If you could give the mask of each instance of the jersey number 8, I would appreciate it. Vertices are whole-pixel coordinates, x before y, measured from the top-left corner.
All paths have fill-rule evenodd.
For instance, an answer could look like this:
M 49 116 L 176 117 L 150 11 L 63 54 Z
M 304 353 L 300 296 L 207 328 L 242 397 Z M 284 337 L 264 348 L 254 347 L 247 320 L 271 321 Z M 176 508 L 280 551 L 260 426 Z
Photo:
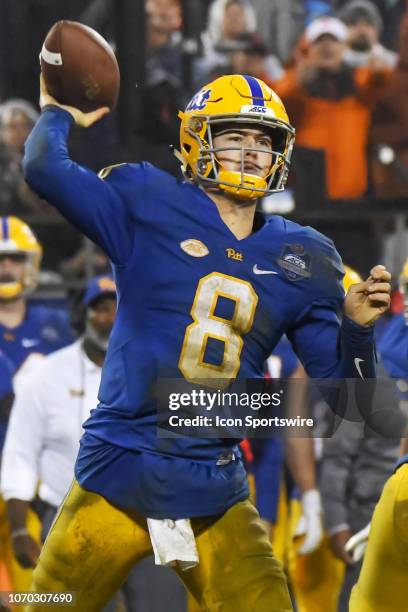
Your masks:
M 218 272 L 214 272 L 204 277 L 199 281 L 191 311 L 193 322 L 186 329 L 181 353 L 179 361 L 179 368 L 188 382 L 197 382 L 201 379 L 206 379 L 205 384 L 211 386 L 223 388 L 229 384 L 230 380 L 235 378 L 240 368 L 240 357 L 243 345 L 242 335 L 248 333 L 251 329 L 258 300 L 258 297 L 250 283 Z M 223 342 L 224 348 L 222 363 L 218 365 L 211 364 L 204 361 L 207 344 L 210 338 Z M 234 312 L 231 320 L 216 315 L 217 302 L 221 296 L 235 302 Z

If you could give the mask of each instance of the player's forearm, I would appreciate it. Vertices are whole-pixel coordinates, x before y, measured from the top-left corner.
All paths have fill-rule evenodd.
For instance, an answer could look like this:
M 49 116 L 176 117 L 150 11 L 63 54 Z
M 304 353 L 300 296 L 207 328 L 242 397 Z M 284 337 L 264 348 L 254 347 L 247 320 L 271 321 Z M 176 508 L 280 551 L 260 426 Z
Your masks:
M 344 315 L 340 331 L 340 357 L 338 365 L 338 378 L 359 378 L 368 379 L 376 377 L 376 365 L 374 335 L 374 326 L 365 326 L 359 325 Z
M 70 129 L 73 123 L 73 118 L 69 113 L 56 107 L 47 107 L 37 122 L 25 144 L 25 152 L 23 160 L 23 168 L 26 180 L 32 189 L 37 192 L 40 196 L 48 198 L 53 195 L 53 179 L 50 175 L 52 171 L 57 171 L 57 175 L 60 181 L 58 167 L 62 165 L 65 171 L 69 166 L 70 162 L 67 145 L 67 141 Z
M 101 247 L 115 263 L 122 263 L 127 260 L 131 253 L 133 244 L 133 237 L 128 230 L 128 214 L 124 202 L 114 190 L 94 172 L 70 159 L 68 151 L 67 141 L 73 118 L 67 111 L 54 106 L 47 106 L 32 131 L 26 143 L 23 164 L 26 181 L 35 192 L 53 205 L 73 224 L 82 232 Z

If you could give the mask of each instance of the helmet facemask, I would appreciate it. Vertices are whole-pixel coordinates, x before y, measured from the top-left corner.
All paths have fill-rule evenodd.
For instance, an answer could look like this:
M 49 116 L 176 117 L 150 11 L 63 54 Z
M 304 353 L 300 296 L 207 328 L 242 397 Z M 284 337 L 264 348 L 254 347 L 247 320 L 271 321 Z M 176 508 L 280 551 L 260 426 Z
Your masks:
M 40 255 L 36 252 L 8 251 L 0 250 L 0 257 L 10 255 L 22 255 L 24 258 L 24 266 L 20 278 L 2 282 L 0 278 L 0 301 L 4 301 L 11 300 L 29 295 L 36 288 L 37 284 L 38 269 L 40 264 Z
M 3 301 L 13 300 L 30 294 L 37 287 L 39 270 L 42 256 L 42 249 L 28 225 L 16 217 L 11 216 L 9 217 L 0 217 L 0 257 L 8 257 L 21 260 L 21 271 L 19 278 L 7 279 L 0 282 L 0 300 Z
M 207 188 L 221 189 L 240 199 L 254 199 L 277 192 L 283 191 L 288 175 L 294 140 L 294 129 L 284 122 L 274 118 L 263 116 L 229 115 L 210 116 L 200 115 L 191 117 L 187 129 L 188 134 L 197 141 L 199 150 L 194 179 Z M 272 148 L 232 146 L 220 147 L 214 147 L 214 138 L 222 131 L 238 131 L 243 128 L 264 130 L 270 134 L 272 139 Z M 250 150 L 271 155 L 271 163 L 269 171 L 264 177 L 245 171 L 246 155 Z M 240 171 L 232 171 L 224 168 L 218 156 L 225 151 L 240 151 Z

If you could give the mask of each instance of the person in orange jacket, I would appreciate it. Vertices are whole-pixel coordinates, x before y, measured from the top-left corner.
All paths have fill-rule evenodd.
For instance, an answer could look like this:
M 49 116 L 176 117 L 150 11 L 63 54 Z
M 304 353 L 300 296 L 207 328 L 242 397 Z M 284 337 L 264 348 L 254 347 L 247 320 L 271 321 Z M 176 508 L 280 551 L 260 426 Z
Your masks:
M 303 53 L 296 65 L 289 69 L 281 80 L 275 85 L 275 89 L 283 100 L 297 132 L 297 146 L 324 151 L 325 155 L 327 196 L 331 199 L 350 199 L 362 197 L 367 188 L 367 167 L 366 150 L 372 106 L 377 96 L 387 82 L 388 71 L 380 60 L 373 59 L 369 67 L 352 69 L 343 62 L 343 56 L 346 48 L 347 28 L 341 21 L 333 17 L 321 17 L 312 22 L 306 29 L 302 47 Z

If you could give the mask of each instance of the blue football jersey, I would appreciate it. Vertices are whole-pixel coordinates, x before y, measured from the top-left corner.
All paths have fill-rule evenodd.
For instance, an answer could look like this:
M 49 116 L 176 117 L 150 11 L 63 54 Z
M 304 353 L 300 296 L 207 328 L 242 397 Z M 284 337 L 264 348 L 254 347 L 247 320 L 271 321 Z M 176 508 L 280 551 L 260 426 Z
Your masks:
M 29 356 L 34 353 L 46 355 L 67 345 L 73 340 L 69 325 L 67 314 L 62 311 L 28 302 L 26 315 L 22 323 L 17 327 L 9 328 L 0 323 L 0 348 L 12 363 L 16 372 Z
M 156 518 L 177 518 L 218 514 L 248 495 L 245 472 L 235 440 L 186 438 L 167 439 L 156 436 L 157 408 L 151 385 L 159 378 L 182 377 L 188 380 L 262 377 L 263 365 L 285 331 L 310 376 L 321 377 L 356 376 L 354 357 L 362 357 L 365 376 L 374 376 L 373 328 L 362 328 L 345 318 L 340 329 L 338 314 L 343 302 L 342 263 L 331 241 L 317 232 L 276 216 L 247 238 L 239 241 L 223 222 L 215 205 L 205 191 L 190 182 L 180 181 L 148 164 L 123 164 L 104 171 L 100 177 L 69 159 L 66 142 L 73 117 L 59 108 L 47 107 L 27 141 L 24 165 L 27 181 L 34 190 L 56 206 L 74 224 L 105 251 L 112 261 L 118 295 L 118 309 L 103 370 L 98 406 L 87 420 L 76 467 L 76 478 L 86 489 L 98 492 L 112 502 Z M 235 457 L 227 464 L 226 456 Z

